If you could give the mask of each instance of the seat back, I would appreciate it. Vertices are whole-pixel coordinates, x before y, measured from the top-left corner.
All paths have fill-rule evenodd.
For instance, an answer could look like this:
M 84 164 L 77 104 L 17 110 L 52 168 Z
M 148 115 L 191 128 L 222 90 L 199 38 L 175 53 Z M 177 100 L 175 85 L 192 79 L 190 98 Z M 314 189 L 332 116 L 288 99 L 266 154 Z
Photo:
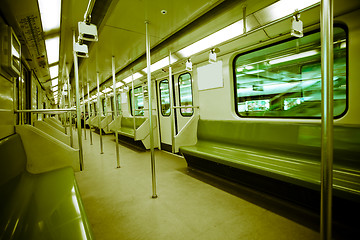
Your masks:
M 133 128 L 133 117 L 122 117 L 121 122 L 121 127 L 128 128 Z M 135 117 L 135 125 L 137 129 L 147 118 L 141 117 Z
M 5 202 L 9 199 L 8 196 L 10 196 L 14 190 L 20 179 L 21 174 L 26 171 L 26 156 L 24 148 L 19 134 L 14 134 L 0 141 L 0 205 L 0 209 L 5 205 Z M 2 210 L 0 210 L 1 216 Z
M 313 123 L 290 123 L 278 122 L 232 121 L 200 120 L 198 123 L 198 140 L 217 142 L 234 145 L 248 146 L 256 148 L 271 149 L 275 150 L 288 151 L 297 153 L 314 155 L 319 157 L 321 153 L 321 125 Z M 334 159 L 345 159 L 350 161 L 354 161 L 360 158 L 360 128 L 355 126 L 334 126 Z

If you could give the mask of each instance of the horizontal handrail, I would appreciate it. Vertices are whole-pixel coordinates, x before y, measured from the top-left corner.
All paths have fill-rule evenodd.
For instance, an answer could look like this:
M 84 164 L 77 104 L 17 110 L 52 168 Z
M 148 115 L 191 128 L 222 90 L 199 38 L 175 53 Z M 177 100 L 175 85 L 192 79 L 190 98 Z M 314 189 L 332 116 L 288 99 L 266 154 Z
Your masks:
M 173 109 L 177 109 L 186 108 L 199 108 L 199 106 L 173 106 Z
M 19 113 L 60 113 L 76 111 L 75 107 L 70 109 L 35 109 L 19 110 L 14 110 L 14 112 Z
M 136 111 L 148 111 L 150 109 L 133 109 Z M 158 110 L 156 109 L 151 109 L 154 110 Z

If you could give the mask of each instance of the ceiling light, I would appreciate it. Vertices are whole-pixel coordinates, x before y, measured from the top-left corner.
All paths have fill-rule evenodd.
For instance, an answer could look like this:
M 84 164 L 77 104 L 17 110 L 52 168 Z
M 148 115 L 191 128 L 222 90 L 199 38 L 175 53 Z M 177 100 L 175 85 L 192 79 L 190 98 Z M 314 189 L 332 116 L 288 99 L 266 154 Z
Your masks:
M 221 43 L 231 39 L 242 34 L 243 34 L 243 20 L 240 20 L 204 38 L 182 49 L 177 53 L 181 54 L 184 57 L 188 57 L 204 50 L 215 46 Z
M 58 77 L 58 65 L 55 65 L 49 68 L 50 72 L 50 75 L 51 79 Z
M 153 72 L 169 65 L 169 58 L 167 57 L 164 58 L 154 63 L 150 66 L 151 72 Z M 172 56 L 171 57 L 171 61 L 170 59 L 171 63 L 172 63 L 176 62 L 178 59 Z M 143 72 L 147 73 L 147 68 L 145 68 L 141 71 L 145 71 Z
M 281 0 L 257 12 L 256 14 L 261 17 L 262 21 L 263 24 L 283 17 L 293 13 L 297 10 L 300 10 L 317 3 L 321 1 L 317 0 L 304 0 L 300 1 L 286 0 Z
M 46 50 L 47 54 L 48 64 L 50 65 L 59 61 L 59 43 L 60 39 L 59 36 L 55 36 L 57 37 L 50 38 L 45 40 Z
M 42 25 L 43 29 L 44 32 L 48 32 L 52 30 L 60 30 L 60 26 L 61 8 L 61 0 L 38 0 L 39 7 L 41 18 Z
M 122 81 L 126 83 L 130 83 L 132 81 L 132 77 L 130 74 L 130 76 L 122 80 Z M 133 75 L 133 79 L 135 80 L 143 76 L 143 75 L 137 72 L 138 73 L 134 73 Z
M 107 88 L 105 89 L 101 92 L 106 93 L 107 93 L 113 90 L 111 88 Z
M 56 78 L 52 80 L 52 87 L 54 87 L 58 85 L 58 78 Z
M 122 86 L 123 85 L 125 85 L 121 82 L 117 82 L 115 85 L 115 88 L 118 88 Z

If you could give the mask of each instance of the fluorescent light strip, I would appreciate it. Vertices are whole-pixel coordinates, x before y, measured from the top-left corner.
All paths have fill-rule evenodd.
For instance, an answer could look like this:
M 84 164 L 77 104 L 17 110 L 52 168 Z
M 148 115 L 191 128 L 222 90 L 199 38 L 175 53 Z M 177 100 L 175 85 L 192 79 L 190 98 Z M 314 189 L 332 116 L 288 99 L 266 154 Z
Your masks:
M 272 65 L 284 62 L 293 61 L 291 60 L 296 60 L 307 57 L 313 56 L 318 54 L 319 52 L 316 50 L 313 50 L 309 51 L 301 53 L 288 56 L 272 60 L 268 61 L 270 62 L 268 63 Z
M 242 34 L 243 34 L 243 20 L 240 20 L 204 38 L 182 49 L 177 53 L 179 53 L 184 57 L 190 57 L 190 56 L 209 48 L 213 47 L 223 42 L 231 39 Z
M 45 41 L 47 56 L 49 66 L 50 65 L 59 61 L 59 44 L 60 38 L 59 36 L 55 36 L 57 37 L 46 39 Z
M 50 72 L 50 75 L 51 79 L 58 77 L 58 65 L 55 65 L 49 68 Z
M 105 89 L 101 92 L 106 93 L 107 93 L 113 90 L 111 88 L 107 88 Z
M 133 76 L 134 80 L 135 80 L 143 76 L 143 75 L 137 72 L 136 74 L 135 72 Z M 132 77 L 130 74 L 130 76 L 122 80 L 124 81 L 122 82 L 129 83 L 132 81 Z
M 58 78 L 56 78 L 52 80 L 52 87 L 54 87 L 58 85 Z
M 122 82 L 118 82 L 115 84 L 115 88 L 118 88 L 124 85 Z
M 38 0 L 39 7 L 43 29 L 44 32 L 48 32 L 54 30 L 60 30 L 61 7 L 61 0 Z
M 155 63 L 154 63 L 150 66 L 151 72 L 153 72 L 169 65 L 169 59 L 170 58 L 166 57 L 160 60 Z M 170 62 L 173 63 L 177 61 L 179 59 L 175 58 L 172 54 Z M 146 74 L 147 72 L 147 67 L 141 70 L 145 72 Z
M 258 11 L 256 14 L 261 17 L 262 23 L 263 24 L 270 22 L 274 20 L 279 19 L 293 13 L 297 10 L 300 10 L 317 3 L 321 1 L 317 0 L 303 0 L 299 1 L 289 0 L 281 0 L 263 9 Z

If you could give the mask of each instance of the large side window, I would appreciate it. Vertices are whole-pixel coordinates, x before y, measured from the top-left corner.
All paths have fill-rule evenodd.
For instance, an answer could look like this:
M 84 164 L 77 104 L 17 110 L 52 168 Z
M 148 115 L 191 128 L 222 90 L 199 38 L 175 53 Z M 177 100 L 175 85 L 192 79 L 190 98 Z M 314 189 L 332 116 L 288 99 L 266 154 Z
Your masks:
M 320 33 L 317 32 L 298 39 L 295 39 L 255 51 L 239 55 L 234 60 L 233 64 L 235 91 L 235 108 L 238 115 L 242 117 L 289 117 L 312 118 L 321 117 L 321 58 Z M 334 101 L 334 117 L 339 117 L 346 113 L 347 107 L 347 33 L 343 28 L 334 27 L 334 74 L 333 79 Z
M 102 107 L 103 113 L 101 114 L 105 115 L 106 113 L 107 106 L 106 102 L 106 98 L 102 98 L 101 102 L 102 100 Z
M 192 81 L 190 73 L 187 73 L 180 75 L 178 79 L 179 92 L 180 100 L 180 106 L 193 106 L 192 91 Z M 192 116 L 193 114 L 193 108 L 181 108 L 180 114 L 181 112 L 182 116 Z
M 160 94 L 160 102 L 161 112 L 163 116 L 170 116 L 170 100 L 169 85 L 169 81 L 167 80 L 163 80 L 159 82 Z
M 118 114 L 122 113 L 121 112 L 121 94 L 118 94 L 117 97 L 117 106 Z
M 97 116 L 97 111 L 96 104 L 98 103 L 94 102 L 93 105 L 94 112 Z
M 134 88 L 134 93 L 132 89 L 129 92 L 130 103 L 130 107 L 131 115 L 133 115 L 134 117 L 133 110 L 133 103 L 134 105 L 135 112 L 135 116 L 144 116 L 144 101 L 143 90 L 141 86 Z M 133 102 L 132 94 L 134 94 L 134 99 L 134 103 Z

